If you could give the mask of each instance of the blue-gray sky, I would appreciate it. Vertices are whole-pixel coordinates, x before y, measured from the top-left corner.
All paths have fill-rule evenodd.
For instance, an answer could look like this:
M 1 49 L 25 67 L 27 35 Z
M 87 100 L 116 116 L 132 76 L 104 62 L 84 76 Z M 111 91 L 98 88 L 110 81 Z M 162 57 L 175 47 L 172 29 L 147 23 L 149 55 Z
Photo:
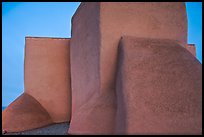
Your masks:
M 79 5 L 79 2 L 41 2 L 3 2 L 2 5 L 2 106 L 6 106 L 16 99 L 19 95 L 23 93 L 24 89 L 24 56 L 25 36 L 63 37 L 71 37 L 71 18 L 74 13 Z M 188 20 L 188 44 L 192 43 L 196 45 L 197 59 L 202 63 L 202 2 L 187 2 L 186 4 Z

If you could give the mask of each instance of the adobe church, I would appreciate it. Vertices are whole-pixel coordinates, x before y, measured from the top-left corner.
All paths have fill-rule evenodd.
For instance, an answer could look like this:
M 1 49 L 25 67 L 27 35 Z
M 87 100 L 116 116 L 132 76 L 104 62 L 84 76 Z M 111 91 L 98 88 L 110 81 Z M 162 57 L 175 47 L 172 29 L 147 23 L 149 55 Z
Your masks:
M 180 2 L 82 2 L 76 11 L 72 18 L 71 38 L 25 37 L 24 88 L 24 93 L 8 106 L 2 113 L 2 129 L 8 132 L 18 132 L 43 127 L 51 124 L 65 122 L 70 122 L 70 126 L 67 132 L 72 135 L 95 134 L 121 134 L 126 135 L 137 134 L 202 134 L 202 64 L 196 59 L 195 46 L 187 43 L 187 17 L 185 3 Z

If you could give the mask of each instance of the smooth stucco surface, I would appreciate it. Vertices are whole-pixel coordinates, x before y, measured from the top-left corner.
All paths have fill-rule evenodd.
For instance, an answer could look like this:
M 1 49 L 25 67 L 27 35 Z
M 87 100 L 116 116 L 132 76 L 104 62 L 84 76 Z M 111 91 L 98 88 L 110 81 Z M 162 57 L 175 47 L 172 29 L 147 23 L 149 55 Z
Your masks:
M 39 102 L 31 96 L 28 94 L 24 93 L 20 96 L 5 109 L 2 113 L 2 129 L 8 132 L 15 132 L 38 128 L 43 126 L 48 125 L 52 123 L 52 120 L 50 116 L 47 111 L 43 108 Z
M 24 72 L 25 92 L 30 95 L 34 97 L 47 111 L 51 117 L 54 122 L 62 122 L 69 121 L 71 116 L 71 95 L 70 64 L 69 57 L 70 59 L 69 44 L 70 39 L 60 38 L 44 38 L 26 37 L 25 56 L 25 68 Z
M 54 123 L 66 122 L 70 121 L 71 115 L 71 95 L 70 56 L 70 39 L 63 38 L 31 37 L 26 37 L 25 45 L 24 80 L 25 89 L 24 93 L 8 106 L 2 113 L 3 114 L 2 121 L 2 129 L 8 132 L 16 132 L 28 130 L 48 125 Z

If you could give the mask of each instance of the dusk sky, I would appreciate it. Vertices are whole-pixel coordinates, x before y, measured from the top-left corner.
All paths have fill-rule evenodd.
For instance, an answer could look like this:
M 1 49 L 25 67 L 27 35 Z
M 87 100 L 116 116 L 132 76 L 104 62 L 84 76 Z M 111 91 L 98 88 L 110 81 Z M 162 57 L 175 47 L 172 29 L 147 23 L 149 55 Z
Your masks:
M 26 36 L 59 37 L 63 37 L 67 38 L 71 37 L 71 18 L 76 10 L 80 3 L 78 2 L 3 2 L 2 5 L 2 106 L 7 106 L 19 96 L 24 90 L 24 58 L 25 38 Z M 202 2 L 187 2 L 186 4 L 188 20 L 188 44 L 195 44 L 196 48 L 196 56 L 198 60 L 202 63 Z

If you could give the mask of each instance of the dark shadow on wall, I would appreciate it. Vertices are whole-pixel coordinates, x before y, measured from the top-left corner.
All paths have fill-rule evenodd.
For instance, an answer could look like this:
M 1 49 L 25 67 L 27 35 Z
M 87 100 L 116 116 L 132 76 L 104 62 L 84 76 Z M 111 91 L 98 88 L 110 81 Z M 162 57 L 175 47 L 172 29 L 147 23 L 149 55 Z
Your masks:
M 117 104 L 116 115 L 116 119 L 115 134 L 125 134 L 126 132 L 126 116 L 127 118 L 126 111 L 127 111 L 126 109 L 124 97 L 123 90 L 123 86 L 122 84 L 124 79 L 122 73 L 122 68 L 123 64 L 124 56 L 122 48 L 123 48 L 121 42 L 122 36 L 121 38 L 118 45 L 117 65 L 116 69 L 117 67 L 116 74 L 116 90 Z

